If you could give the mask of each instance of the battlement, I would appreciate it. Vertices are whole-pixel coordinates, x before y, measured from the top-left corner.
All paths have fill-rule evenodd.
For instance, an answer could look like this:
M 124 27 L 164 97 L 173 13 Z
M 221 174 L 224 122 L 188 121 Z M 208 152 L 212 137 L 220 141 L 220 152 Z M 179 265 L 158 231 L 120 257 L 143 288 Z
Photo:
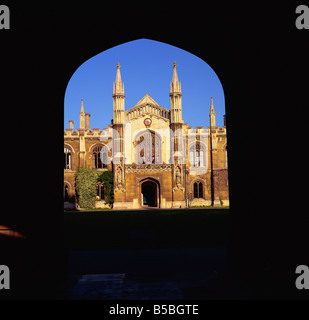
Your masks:
M 73 131 L 73 129 L 65 129 L 64 135 L 65 137 L 68 136 L 66 137 L 74 136 L 78 136 L 78 133 Z
M 202 126 L 197 126 L 194 128 L 190 126 L 188 126 L 186 132 L 187 135 L 190 136 L 201 135 L 205 136 L 209 136 L 211 132 L 217 135 L 222 136 L 226 135 L 226 128 L 225 126 L 221 127 L 217 126 L 213 127 L 208 126 L 205 128 Z
M 70 137 L 78 137 L 81 135 L 83 135 L 86 139 L 87 137 L 91 138 L 98 137 L 112 138 L 112 126 L 108 124 L 108 128 L 103 128 L 102 132 L 99 128 L 95 128 L 87 130 L 82 129 L 78 129 L 75 131 L 72 130 L 74 129 L 65 129 L 64 136 L 65 138 Z
M 211 133 L 222 134 L 226 134 L 226 128 L 225 126 L 221 127 L 217 126 L 212 126 L 214 127 L 207 126 L 207 130 L 210 132 L 211 130 Z

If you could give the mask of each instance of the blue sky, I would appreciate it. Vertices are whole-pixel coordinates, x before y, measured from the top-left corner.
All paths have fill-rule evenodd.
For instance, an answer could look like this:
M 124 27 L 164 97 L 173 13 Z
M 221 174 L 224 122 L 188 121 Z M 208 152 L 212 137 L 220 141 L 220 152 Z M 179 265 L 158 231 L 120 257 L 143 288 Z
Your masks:
M 81 99 L 84 99 L 84 108 L 86 113 L 90 113 L 90 128 L 106 128 L 113 117 L 113 82 L 115 82 L 117 61 L 121 66 L 121 75 L 125 91 L 125 110 L 131 109 L 147 92 L 163 108 L 170 109 L 169 91 L 173 73 L 173 62 L 177 62 L 177 71 L 182 90 L 182 115 L 185 123 L 192 127 L 201 126 L 210 126 L 209 113 L 211 96 L 213 96 L 214 105 L 216 113 L 216 125 L 223 126 L 223 117 L 225 110 L 224 92 L 221 83 L 214 70 L 204 61 L 189 52 L 161 42 L 145 39 L 141 39 L 122 44 L 102 52 L 86 61 L 78 68 L 72 76 L 66 90 L 64 102 L 64 129 L 69 128 L 69 120 L 74 120 L 74 130 L 79 128 L 79 115 L 81 104 Z

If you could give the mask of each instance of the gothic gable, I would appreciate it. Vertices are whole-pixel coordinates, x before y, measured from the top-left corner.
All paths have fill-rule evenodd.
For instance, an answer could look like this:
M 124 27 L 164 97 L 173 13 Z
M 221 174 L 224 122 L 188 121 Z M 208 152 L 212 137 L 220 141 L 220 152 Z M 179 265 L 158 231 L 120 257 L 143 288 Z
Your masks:
M 132 108 L 126 111 L 126 120 L 131 120 L 147 115 L 154 115 L 165 119 L 169 119 L 170 117 L 170 111 L 167 109 L 163 108 L 152 98 L 150 96 L 147 92 L 144 97 Z
M 147 92 L 144 96 L 133 108 L 138 107 L 140 107 L 148 104 L 149 105 L 159 107 L 161 106 L 152 98 L 150 96 Z

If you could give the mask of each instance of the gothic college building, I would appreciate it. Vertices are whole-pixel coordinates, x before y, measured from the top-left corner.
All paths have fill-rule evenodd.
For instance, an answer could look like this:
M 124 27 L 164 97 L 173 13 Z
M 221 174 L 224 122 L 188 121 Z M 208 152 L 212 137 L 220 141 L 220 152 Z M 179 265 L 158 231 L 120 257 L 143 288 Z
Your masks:
M 184 122 L 182 115 L 182 92 L 176 69 L 176 63 L 173 64 L 173 73 L 170 85 L 170 108 L 161 107 L 147 92 L 136 105 L 125 111 L 125 93 L 118 62 L 115 82 L 113 86 L 113 121 L 102 130 L 90 127 L 90 114 L 84 111 L 87 109 L 82 100 L 81 105 L 79 129 L 74 130 L 74 122 L 69 120 L 69 129 L 65 129 L 64 136 L 64 193 L 65 207 L 76 206 L 77 202 L 75 187 L 75 176 L 80 166 L 86 165 L 100 171 L 111 170 L 114 175 L 114 209 L 129 209 L 146 207 L 169 208 L 176 208 L 189 206 L 214 206 L 229 205 L 227 157 L 227 141 L 225 119 L 223 127 L 216 126 L 216 120 L 215 109 L 212 96 L 210 97 L 209 126 L 205 127 L 199 126 L 194 129 Z M 96 184 L 97 196 L 96 207 L 105 207 L 105 196 L 104 181 Z

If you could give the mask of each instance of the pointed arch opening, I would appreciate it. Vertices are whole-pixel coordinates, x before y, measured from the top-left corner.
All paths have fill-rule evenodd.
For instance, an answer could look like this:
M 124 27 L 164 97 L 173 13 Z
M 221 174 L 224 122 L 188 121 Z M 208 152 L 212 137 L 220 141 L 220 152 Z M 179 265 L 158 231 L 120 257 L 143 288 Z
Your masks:
M 64 119 L 66 124 L 70 120 L 74 120 L 74 123 L 79 123 L 80 99 L 87 98 L 87 110 L 92 116 L 92 123 L 95 128 L 106 128 L 113 118 L 113 111 L 111 107 L 111 96 L 115 79 L 115 67 L 119 62 L 121 66 L 121 80 L 126 85 L 122 88 L 125 95 L 125 111 L 136 105 L 136 102 L 148 92 L 155 101 L 163 108 L 170 109 L 170 98 L 168 92 L 171 80 L 171 68 L 176 60 L 177 70 L 181 76 L 181 91 L 185 90 L 183 97 L 183 105 L 182 116 L 192 127 L 209 124 L 209 105 L 210 97 L 213 96 L 216 110 L 216 122 L 219 126 L 223 125 L 223 116 L 225 112 L 225 104 L 223 87 L 216 73 L 206 61 L 188 51 L 167 43 L 151 39 L 141 38 L 117 45 L 102 52 L 85 61 L 74 73 L 68 83 L 65 95 Z
M 152 207 L 159 208 L 160 206 L 160 184 L 157 180 L 150 177 L 143 179 L 140 183 L 140 203 L 142 207 Z
M 164 163 L 171 164 L 177 163 L 173 157 L 173 141 L 167 136 L 158 137 L 157 133 L 164 125 L 173 130 L 171 124 L 181 124 L 186 131 L 187 138 L 183 154 L 178 149 L 178 162 L 182 155 L 190 166 L 188 173 L 188 181 L 192 181 L 193 174 L 205 179 L 202 175 L 202 168 L 205 175 L 207 170 L 215 168 L 226 169 L 227 157 L 223 158 L 223 152 L 210 156 L 210 152 L 219 152 L 222 144 L 226 138 L 226 128 L 223 122 L 225 111 L 224 93 L 220 80 L 212 68 L 203 60 L 187 51 L 166 43 L 147 39 L 138 39 L 115 46 L 100 53 L 83 63 L 75 72 L 69 81 L 65 95 L 65 121 L 70 120 L 70 129 L 66 129 L 65 138 L 69 141 L 80 140 L 83 150 L 75 149 L 74 163 L 81 162 L 85 159 L 97 169 L 106 169 L 106 154 L 101 150 L 89 150 L 89 140 L 103 139 L 110 140 L 113 170 L 118 158 L 122 160 L 123 167 L 134 162 L 139 165 L 146 164 L 162 164 L 164 158 Z M 130 120 L 135 132 L 150 127 L 154 132 L 147 130 L 135 139 L 132 131 L 129 139 L 123 135 L 119 139 L 121 148 L 116 150 L 112 131 L 119 125 L 119 133 Z M 73 123 L 80 123 L 80 101 L 84 97 L 87 105 L 82 123 L 86 122 L 85 128 L 73 129 Z M 120 78 L 119 64 L 121 64 L 121 85 L 112 87 L 115 80 L 115 65 Z M 208 197 L 208 192 L 205 187 L 208 182 L 196 187 L 198 198 L 201 193 Z M 210 119 L 210 99 L 215 108 L 215 125 L 211 126 Z M 200 141 L 193 150 L 188 150 L 190 139 Z M 145 122 L 146 115 L 153 120 L 152 126 Z M 89 124 L 90 113 L 93 127 L 102 129 L 90 129 Z M 176 78 L 176 62 L 181 86 Z M 157 101 L 158 106 L 150 103 L 150 95 L 152 100 Z M 136 105 L 141 96 L 143 104 Z M 123 190 L 129 190 L 130 186 L 123 186 Z M 153 187 L 153 183 L 148 183 L 149 190 Z M 155 128 L 155 121 L 162 123 Z M 171 71 L 172 65 L 174 69 L 173 80 Z M 175 183 L 172 176 L 171 186 Z M 205 142 L 205 147 L 201 144 L 201 140 Z M 219 162 L 213 167 L 213 161 Z M 147 191 L 147 183 L 143 188 Z M 210 140 L 211 133 L 214 140 Z M 162 206 L 164 201 L 162 197 Z

